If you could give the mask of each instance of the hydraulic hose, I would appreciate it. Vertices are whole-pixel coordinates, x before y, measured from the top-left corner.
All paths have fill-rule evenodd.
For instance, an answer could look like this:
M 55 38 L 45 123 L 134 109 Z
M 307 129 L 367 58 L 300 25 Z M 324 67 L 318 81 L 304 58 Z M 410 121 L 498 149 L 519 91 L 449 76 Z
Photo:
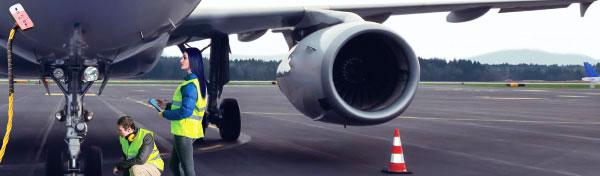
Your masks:
M 14 39 L 15 34 L 19 26 L 15 25 L 10 31 L 9 36 L 7 40 L 7 56 L 8 78 L 9 89 L 8 102 L 8 119 L 6 127 L 6 131 L 3 139 L 2 146 L 0 150 L 0 164 L 2 163 L 3 159 L 6 149 L 6 147 L 9 141 L 10 135 L 12 128 L 13 111 L 14 91 L 14 78 L 13 74 L 12 53 L 12 43 Z

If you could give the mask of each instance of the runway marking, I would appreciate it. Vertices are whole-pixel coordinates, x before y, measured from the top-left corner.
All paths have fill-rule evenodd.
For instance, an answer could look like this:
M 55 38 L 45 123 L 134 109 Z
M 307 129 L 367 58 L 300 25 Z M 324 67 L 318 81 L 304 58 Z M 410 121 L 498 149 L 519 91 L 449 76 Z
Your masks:
M 200 153 L 204 153 L 217 151 L 224 150 L 235 147 L 240 146 L 247 143 L 251 141 L 252 137 L 244 133 L 240 133 L 240 135 L 237 141 L 233 142 L 228 142 L 220 141 L 214 145 L 204 146 L 198 148 L 194 148 L 195 154 Z
M 222 144 L 218 144 L 216 145 L 203 147 L 198 150 L 200 150 L 204 151 L 218 148 L 223 147 L 223 146 Z
M 48 96 L 65 96 L 61 93 L 49 93 L 51 94 L 46 93 L 43 95 Z M 86 93 L 85 96 L 97 96 L 97 94 L 93 93 Z
M 469 121 L 492 122 L 496 122 L 519 123 L 523 123 L 546 124 L 565 124 L 588 125 L 600 125 L 600 122 L 585 122 L 563 121 L 537 121 L 519 120 L 497 119 L 468 119 L 464 118 L 460 119 L 452 118 L 446 118 L 424 117 L 417 117 L 405 116 L 401 116 L 397 118 L 400 119 L 411 119 L 430 120 L 434 120 L 457 121 Z M 258 112 L 242 112 L 243 114 L 264 115 L 268 115 L 291 116 L 304 116 L 303 114 L 295 113 L 280 113 Z
M 50 120 L 50 122 L 48 123 L 46 123 L 45 130 L 43 134 L 42 140 L 39 147 L 34 159 L 33 162 L 36 163 L 39 161 L 45 145 L 46 145 L 47 139 L 52 129 L 54 124 L 57 121 L 53 118 L 55 117 L 55 112 L 59 111 L 62 106 L 64 102 L 64 99 L 62 99 L 57 105 L 55 109 L 51 114 L 48 120 Z M 30 173 L 27 175 L 34 175 L 35 171 L 35 169 L 30 169 Z M 38 139 L 39 139 L 39 137 L 35 138 Z
M 498 97 L 482 96 L 478 96 L 476 97 L 484 99 L 499 100 L 543 100 L 544 98 L 527 97 Z
M 539 121 L 519 120 L 497 119 L 476 119 L 458 118 L 460 119 L 452 118 L 447 118 L 425 117 L 417 117 L 405 116 L 401 116 L 397 118 L 400 119 L 407 119 L 428 120 L 433 120 L 454 121 L 468 121 L 489 122 L 496 122 L 517 123 L 522 123 L 543 124 L 566 124 L 587 125 L 600 125 L 600 122 L 585 122 L 563 121 Z
M 481 160 L 491 162 L 493 163 L 506 165 L 519 168 L 522 168 L 557 174 L 573 176 L 581 176 L 575 173 L 554 170 L 549 170 L 546 168 L 542 168 L 534 166 L 513 163 L 513 162 L 501 160 L 493 158 L 465 153 L 457 151 L 454 151 L 432 147 L 411 143 L 403 143 L 406 145 L 413 146 L 441 153 L 445 153 L 453 155 L 457 155 L 475 160 Z M 344 131 L 332 128 L 329 128 L 317 125 L 294 121 L 286 119 L 276 118 L 278 117 L 263 116 L 273 119 L 295 123 L 318 128 L 330 131 L 338 132 L 367 138 L 380 140 L 382 141 L 389 142 L 392 140 L 387 138 L 376 136 L 371 136 L 359 133 L 348 131 Z
M 464 91 L 464 89 L 462 88 L 444 88 L 446 89 L 442 88 L 433 89 L 436 91 Z
M 573 135 L 563 134 L 554 133 L 550 132 L 539 132 L 535 131 L 518 129 L 510 128 L 504 128 L 493 126 L 484 125 L 478 124 L 470 124 L 470 125 L 483 127 L 497 129 L 514 132 L 515 131 L 523 132 L 524 133 L 528 133 L 546 136 L 550 136 L 561 137 L 569 139 L 577 139 L 586 141 L 599 142 L 600 142 L 600 138 L 590 137 Z
M 585 98 L 589 96 L 584 96 L 570 95 L 559 95 L 556 97 L 567 98 Z
M 145 106 L 153 109 L 155 108 L 151 105 L 145 102 L 133 99 L 129 97 L 126 97 L 126 99 L 134 102 Z

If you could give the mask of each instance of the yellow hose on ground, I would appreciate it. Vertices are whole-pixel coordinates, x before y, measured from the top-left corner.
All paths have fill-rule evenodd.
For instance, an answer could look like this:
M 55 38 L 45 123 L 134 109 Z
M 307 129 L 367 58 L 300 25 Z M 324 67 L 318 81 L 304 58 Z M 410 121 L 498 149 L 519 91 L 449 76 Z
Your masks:
M 6 149 L 6 147 L 9 141 L 10 135 L 12 128 L 13 109 L 14 93 L 13 81 L 12 64 L 12 42 L 14 38 L 15 33 L 17 29 L 17 28 L 16 24 L 10 31 L 7 47 L 8 51 L 7 54 L 8 64 L 9 85 L 8 106 L 8 118 L 5 135 L 4 136 L 1 149 L 0 150 L 0 164 L 2 163 L 3 159 Z

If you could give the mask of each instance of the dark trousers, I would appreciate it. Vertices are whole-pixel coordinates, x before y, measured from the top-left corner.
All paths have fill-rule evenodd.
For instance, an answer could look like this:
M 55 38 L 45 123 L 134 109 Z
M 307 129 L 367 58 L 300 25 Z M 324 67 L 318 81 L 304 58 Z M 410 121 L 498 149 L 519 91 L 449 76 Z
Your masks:
M 182 136 L 174 135 L 174 144 L 173 149 L 171 155 L 170 163 L 170 167 L 173 172 L 174 176 L 196 176 L 194 168 L 193 153 L 193 143 L 194 139 Z

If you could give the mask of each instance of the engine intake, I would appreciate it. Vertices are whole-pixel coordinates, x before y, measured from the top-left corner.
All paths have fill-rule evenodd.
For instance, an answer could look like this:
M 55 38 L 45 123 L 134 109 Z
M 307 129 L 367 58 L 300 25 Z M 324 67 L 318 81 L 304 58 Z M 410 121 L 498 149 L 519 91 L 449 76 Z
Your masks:
M 314 32 L 302 40 L 290 50 L 290 55 L 278 66 L 277 77 L 280 89 L 297 109 L 307 116 L 320 121 L 339 124 L 356 125 L 372 125 L 386 122 L 400 115 L 409 105 L 416 91 L 419 79 L 419 63 L 411 47 L 399 36 L 384 26 L 376 23 L 364 22 L 353 22 L 333 26 Z

